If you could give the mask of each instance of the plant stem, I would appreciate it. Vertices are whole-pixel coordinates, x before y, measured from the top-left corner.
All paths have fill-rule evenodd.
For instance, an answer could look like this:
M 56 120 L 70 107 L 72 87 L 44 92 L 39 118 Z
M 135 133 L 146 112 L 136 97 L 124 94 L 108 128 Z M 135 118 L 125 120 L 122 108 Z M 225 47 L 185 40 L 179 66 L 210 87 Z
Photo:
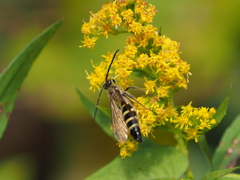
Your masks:
M 174 138 L 176 139 L 177 143 L 177 149 L 181 152 L 186 156 L 188 160 L 188 165 L 189 163 L 188 152 L 187 145 L 186 141 L 183 138 L 182 134 L 180 130 L 175 128 L 169 123 L 169 126 L 174 134 Z M 185 174 L 187 178 L 194 179 L 193 173 L 191 171 L 189 165 L 185 173 Z

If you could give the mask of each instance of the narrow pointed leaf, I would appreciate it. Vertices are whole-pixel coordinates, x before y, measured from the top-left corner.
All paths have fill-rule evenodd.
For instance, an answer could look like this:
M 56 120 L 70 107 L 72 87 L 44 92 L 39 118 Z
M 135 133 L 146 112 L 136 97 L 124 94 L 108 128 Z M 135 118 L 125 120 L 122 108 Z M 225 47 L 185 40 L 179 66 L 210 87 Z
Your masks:
M 98 107 L 103 113 L 109 117 L 111 116 L 111 112 L 110 108 L 107 108 L 99 106 Z
M 228 98 L 227 96 L 218 108 L 216 114 L 214 116 L 215 121 L 216 119 L 216 124 L 211 127 L 213 128 L 219 124 L 222 120 L 226 114 L 227 108 L 230 100 L 231 94 L 231 88 L 228 96 Z
M 96 119 L 96 123 L 100 124 L 99 125 L 103 130 L 105 132 L 110 136 L 114 138 L 115 139 L 114 135 L 110 128 L 111 126 L 111 120 L 108 115 L 104 114 L 108 112 L 104 112 L 99 108 L 97 112 Z M 92 117 L 94 116 L 95 106 L 96 105 L 87 98 L 87 97 L 82 94 L 80 90 L 76 89 L 77 92 L 84 106 L 89 113 Z
M 220 177 L 216 180 L 240 180 L 240 175 L 238 174 L 230 173 L 232 174 L 228 174 L 222 177 Z
M 205 176 L 202 180 L 214 180 L 218 179 L 218 178 L 228 174 L 237 169 L 239 169 L 239 167 L 233 167 L 235 168 L 228 169 L 224 169 L 217 171 L 212 172 Z
M 9 117 L 14 107 L 14 103 L 18 95 L 19 90 L 24 80 L 34 61 L 49 40 L 55 33 L 61 24 L 63 20 L 60 20 L 45 30 L 41 33 L 26 46 L 12 61 L 9 65 L 4 72 L 1 73 L 0 78 L 0 138 L 2 137 L 3 133 L 6 128 Z
M 216 170 L 217 169 L 221 169 L 225 168 L 234 167 L 236 164 L 239 157 L 240 151 L 240 129 L 239 131 L 240 125 L 240 115 L 239 115 L 226 130 L 214 154 L 213 159 L 213 164 Z

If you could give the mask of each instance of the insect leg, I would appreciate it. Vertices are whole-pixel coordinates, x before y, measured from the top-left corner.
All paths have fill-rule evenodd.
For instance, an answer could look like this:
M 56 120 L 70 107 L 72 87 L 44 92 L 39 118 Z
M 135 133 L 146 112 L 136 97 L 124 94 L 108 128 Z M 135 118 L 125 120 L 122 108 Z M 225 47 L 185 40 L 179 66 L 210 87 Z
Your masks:
M 103 85 L 100 91 L 97 102 L 96 102 L 94 116 L 94 121 L 96 121 L 96 116 L 98 108 L 98 105 L 100 100 L 100 96 L 101 96 L 104 85 Z
M 133 101 L 137 103 L 147 109 L 151 111 L 153 110 L 151 110 L 142 104 L 133 97 L 133 96 L 126 92 L 123 92 L 122 95 L 123 96 L 127 98 L 129 98 Z
M 141 90 L 142 91 L 146 91 L 144 89 L 134 86 L 129 86 L 131 87 L 127 87 L 124 91 L 126 91 L 130 89 Z

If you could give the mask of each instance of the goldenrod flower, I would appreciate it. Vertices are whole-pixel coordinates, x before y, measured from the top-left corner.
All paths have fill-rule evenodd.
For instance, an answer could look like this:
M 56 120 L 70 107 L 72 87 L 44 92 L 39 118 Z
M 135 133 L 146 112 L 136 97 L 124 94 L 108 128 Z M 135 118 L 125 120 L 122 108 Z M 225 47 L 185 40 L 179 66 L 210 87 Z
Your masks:
M 92 66 L 93 66 L 95 70 L 94 69 L 94 73 L 92 73 L 89 75 L 86 70 L 87 75 L 87 79 L 91 80 L 90 81 L 91 86 L 90 89 L 91 90 L 95 92 L 96 88 L 99 90 L 100 90 L 99 86 L 99 82 L 103 82 L 105 78 L 106 74 L 105 73 L 106 69 L 106 65 L 108 65 L 104 62 L 101 62 L 99 66 L 94 66 L 93 63 L 92 61 Z
M 197 133 L 199 132 L 198 131 L 195 127 L 194 129 L 188 129 L 184 131 L 187 133 L 187 140 L 194 139 L 197 144 L 198 141 L 198 137 L 201 135 Z
M 130 28 L 129 27 L 128 31 L 134 33 L 136 36 L 136 34 L 140 34 L 142 32 L 143 28 L 142 24 L 138 22 L 133 21 L 129 26 Z
M 198 143 L 198 137 L 207 129 L 211 129 L 216 122 L 213 116 L 216 112 L 215 108 L 210 108 L 203 107 L 199 108 L 193 107 L 191 102 L 187 105 L 180 108 L 175 107 L 173 103 L 173 93 L 182 88 L 187 89 L 188 78 L 190 74 L 190 65 L 181 59 L 180 55 L 181 53 L 179 49 L 180 43 L 176 42 L 165 35 L 161 35 L 157 27 L 153 26 L 152 21 L 157 12 L 156 7 L 143 0 L 115 0 L 112 2 L 108 2 L 96 13 L 90 12 L 90 21 L 83 24 L 82 31 L 84 38 L 82 47 L 93 49 L 97 41 L 101 37 L 108 38 L 110 33 L 116 35 L 122 33 L 130 33 L 126 40 L 126 44 L 117 55 L 111 67 L 108 77 L 115 78 L 118 85 L 124 89 L 135 84 L 134 80 L 131 76 L 136 75 L 145 80 L 142 86 L 145 91 L 145 95 L 136 98 L 139 103 L 133 102 L 137 112 L 142 135 L 147 137 L 152 132 L 156 126 L 165 126 L 170 129 L 176 129 L 180 136 L 188 140 L 193 139 Z M 98 65 L 92 64 L 94 71 L 93 73 L 87 73 L 87 78 L 90 82 L 90 90 L 94 91 L 99 88 L 104 83 L 108 67 L 113 55 L 110 51 L 107 55 L 103 55 L 104 60 Z M 131 155 L 138 147 L 138 143 L 130 137 L 125 143 L 118 143 L 120 150 L 120 155 L 124 158 Z M 144 104 L 144 107 L 138 103 Z
M 125 7 L 128 3 L 129 0 L 116 0 L 116 3 L 119 4 L 120 7 Z
M 217 123 L 215 119 L 212 119 L 212 121 L 211 119 L 209 123 L 212 125 L 216 124 Z
M 129 141 L 126 145 L 126 149 L 130 152 L 133 152 L 137 150 L 138 148 L 138 143 L 137 142 L 132 140 L 133 141 Z
M 179 127 L 180 129 L 184 128 L 184 130 L 187 130 L 189 126 L 192 126 L 192 123 L 188 117 L 182 114 L 176 118 L 177 119 L 172 121 L 175 123 L 176 123 L 175 128 Z
M 198 129 L 203 130 L 206 128 L 211 129 L 211 125 L 209 121 L 210 120 L 204 119 L 206 120 L 201 120 L 200 118 L 200 125 L 198 125 Z
M 157 80 L 153 81 L 148 80 L 145 78 L 146 83 L 145 81 L 144 85 L 146 89 L 146 94 L 152 93 L 156 90 L 153 89 L 156 87 L 156 81 Z
M 127 156 L 131 156 L 133 152 L 137 150 L 138 148 L 138 143 L 131 138 L 130 138 L 124 143 L 120 143 L 118 142 L 117 144 L 120 148 L 120 155 L 123 157 L 121 158 L 125 158 Z
M 85 45 L 79 47 L 86 47 L 90 49 L 94 49 L 93 48 L 96 43 L 94 42 L 96 42 L 98 38 L 96 37 L 90 38 L 89 36 L 85 36 L 84 40 L 81 42 Z
M 141 53 L 137 60 L 137 65 L 138 69 L 139 67 L 143 69 L 143 68 L 147 66 L 149 61 L 149 56 L 147 54 Z
M 156 36 L 154 39 L 154 45 L 157 47 L 163 46 L 165 41 L 165 35 L 161 35 L 163 36 Z
M 182 106 L 181 109 L 182 107 L 182 112 L 181 110 L 182 114 L 188 114 L 186 115 L 191 116 L 192 115 L 193 107 L 191 106 L 192 102 L 191 102 L 186 106 Z
M 127 23 L 131 23 L 133 21 L 133 17 L 134 13 L 133 13 L 132 9 L 128 9 L 121 12 L 122 17 L 123 15 L 123 20 L 127 21 L 125 22 Z
M 216 109 L 214 108 L 210 108 L 209 113 L 211 117 L 215 114 L 216 114 Z
M 159 86 L 159 88 L 158 86 L 156 90 L 158 97 L 164 98 L 165 97 L 169 97 L 169 92 L 170 86 Z
M 120 155 L 121 155 L 123 159 L 127 156 L 130 156 L 130 154 L 126 148 L 126 146 L 124 146 L 120 148 Z

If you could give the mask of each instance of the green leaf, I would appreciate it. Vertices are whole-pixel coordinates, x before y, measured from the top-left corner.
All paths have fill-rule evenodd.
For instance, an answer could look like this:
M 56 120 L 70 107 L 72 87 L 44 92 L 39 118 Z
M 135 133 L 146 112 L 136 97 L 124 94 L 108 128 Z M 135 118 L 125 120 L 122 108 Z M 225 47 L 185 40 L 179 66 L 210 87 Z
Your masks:
M 148 80 L 155 80 L 155 78 L 154 77 L 150 75 L 151 74 L 143 70 L 139 69 L 134 69 L 132 73 L 130 74 L 141 78 L 147 77 Z
M 218 180 L 240 180 L 240 175 L 239 174 L 235 174 L 231 173 L 232 174 L 228 174 L 224 176 L 217 179 Z
M 212 126 L 212 128 L 216 127 L 222 120 L 226 114 L 227 109 L 229 102 L 231 94 L 231 89 L 230 89 L 228 97 L 224 99 L 224 100 L 218 108 L 216 113 L 213 118 L 216 120 L 216 124 Z
M 37 57 L 48 41 L 55 33 L 61 24 L 62 24 L 63 20 L 61 20 L 52 25 L 41 33 L 26 46 L 12 61 L 9 65 L 4 72 L 1 73 L 0 78 L 0 138 L 1 138 L 6 128 L 9 117 L 14 107 L 14 103 L 18 95 L 19 90 L 24 80 L 34 61 Z
M 239 157 L 240 151 L 240 132 L 239 128 L 240 126 L 240 115 L 239 115 L 226 130 L 214 154 L 213 159 L 213 164 L 216 170 L 217 169 L 221 169 L 235 166 L 236 162 Z
M 188 165 L 188 160 L 184 155 L 174 148 L 169 146 L 161 146 L 155 145 L 146 139 L 142 144 L 139 144 L 139 148 L 137 152 L 134 152 L 131 157 L 126 157 L 126 159 L 121 159 L 118 155 L 114 160 L 104 167 L 98 171 L 87 178 L 86 180 L 96 180 L 94 179 L 103 180 L 109 179 L 120 180 L 127 180 L 131 179 L 144 180 L 148 179 L 149 180 L 157 179 L 160 180 L 170 179 L 172 180 L 180 178 L 186 170 Z
M 214 168 L 213 167 L 212 160 L 208 145 L 205 135 L 206 134 L 202 134 L 199 138 L 199 142 L 198 143 L 200 147 L 207 159 L 213 171 Z
M 111 112 L 110 108 L 107 108 L 99 106 L 98 107 L 103 113 L 109 117 L 111 116 Z
M 215 180 L 217 178 L 218 180 L 218 178 L 223 176 L 237 169 L 239 169 L 239 167 L 233 167 L 235 168 L 228 169 L 224 169 L 217 171 L 212 172 L 205 176 L 202 180 Z
M 100 109 L 100 107 L 97 112 L 96 119 L 96 121 L 99 125 L 107 134 L 115 139 L 114 134 L 111 130 L 110 128 L 111 126 L 111 120 L 109 116 L 104 113 L 107 113 L 106 107 L 105 109 L 106 111 L 102 112 L 103 108 Z M 77 92 L 84 106 L 89 113 L 92 117 L 94 116 L 95 106 L 96 105 L 92 102 L 81 93 L 80 90 L 76 89 Z

